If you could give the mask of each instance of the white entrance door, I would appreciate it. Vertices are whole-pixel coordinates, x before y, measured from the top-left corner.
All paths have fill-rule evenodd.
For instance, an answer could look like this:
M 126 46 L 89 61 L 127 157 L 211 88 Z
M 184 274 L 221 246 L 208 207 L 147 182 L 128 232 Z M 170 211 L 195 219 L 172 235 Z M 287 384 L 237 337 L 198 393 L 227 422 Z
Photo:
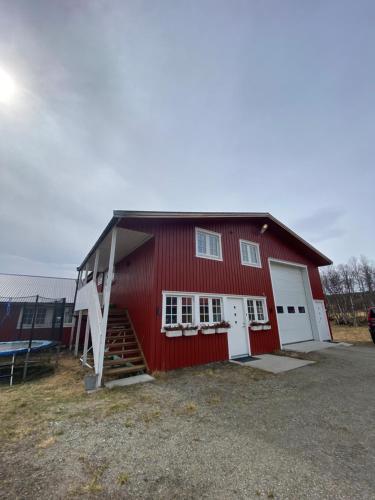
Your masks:
M 318 325 L 319 337 L 321 341 L 331 340 L 331 336 L 326 312 L 325 305 L 323 300 L 314 300 L 314 305 L 317 324 Z
M 249 340 L 248 329 L 244 312 L 244 306 L 242 298 L 228 298 L 227 301 L 228 315 L 228 319 L 231 325 L 231 327 L 228 333 L 229 358 L 234 358 L 249 355 Z
M 305 287 L 303 276 L 303 270 L 297 266 L 282 264 L 271 262 L 271 271 L 274 295 L 281 343 L 283 344 L 305 341 L 314 339 L 310 320 Z

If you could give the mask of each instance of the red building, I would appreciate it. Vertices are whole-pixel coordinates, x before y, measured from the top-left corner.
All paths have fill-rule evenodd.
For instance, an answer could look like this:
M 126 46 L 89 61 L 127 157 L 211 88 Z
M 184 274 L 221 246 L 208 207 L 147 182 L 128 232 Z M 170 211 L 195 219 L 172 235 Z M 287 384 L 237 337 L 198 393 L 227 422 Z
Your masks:
M 332 263 L 329 259 L 268 213 L 192 213 L 115 211 L 113 217 L 97 242 L 79 267 L 81 281 L 88 284 L 93 276 L 100 294 L 105 283 L 104 296 L 113 308 L 104 306 L 102 326 L 107 326 L 108 311 L 126 309 L 149 370 L 167 370 L 244 356 L 271 352 L 287 344 L 308 340 L 330 340 L 331 336 L 324 305 L 324 297 L 318 268 Z M 88 310 L 91 325 L 90 310 L 79 290 L 78 310 Z
M 73 306 L 76 287 L 76 279 L 9 274 L 0 274 L 0 342 L 6 342 L 20 340 L 28 340 L 31 334 L 35 340 L 57 340 L 68 346 L 72 325 Z

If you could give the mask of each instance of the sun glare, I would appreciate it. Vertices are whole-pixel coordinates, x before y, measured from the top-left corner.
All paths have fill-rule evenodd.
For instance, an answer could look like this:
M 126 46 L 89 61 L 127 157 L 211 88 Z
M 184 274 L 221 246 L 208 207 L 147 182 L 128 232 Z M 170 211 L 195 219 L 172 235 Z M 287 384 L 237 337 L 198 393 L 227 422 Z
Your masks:
M 0 67 L 0 103 L 7 104 L 12 102 L 15 96 L 16 92 L 16 85 L 14 80 L 10 74 L 9 74 Z

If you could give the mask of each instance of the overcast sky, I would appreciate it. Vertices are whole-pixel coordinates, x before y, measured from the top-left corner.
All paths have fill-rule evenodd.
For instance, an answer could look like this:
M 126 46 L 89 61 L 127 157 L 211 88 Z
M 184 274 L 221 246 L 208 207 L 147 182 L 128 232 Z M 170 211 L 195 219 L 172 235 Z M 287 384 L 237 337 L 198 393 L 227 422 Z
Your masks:
M 19 91 L 12 104 L 0 105 L 0 272 L 71 276 L 116 209 L 238 211 L 269 211 L 338 263 L 360 253 L 374 259 L 375 151 L 374 125 L 375 117 L 375 1 L 325 1 L 131 0 L 108 1 L 88 0 L 0 0 L 0 67 L 14 75 Z

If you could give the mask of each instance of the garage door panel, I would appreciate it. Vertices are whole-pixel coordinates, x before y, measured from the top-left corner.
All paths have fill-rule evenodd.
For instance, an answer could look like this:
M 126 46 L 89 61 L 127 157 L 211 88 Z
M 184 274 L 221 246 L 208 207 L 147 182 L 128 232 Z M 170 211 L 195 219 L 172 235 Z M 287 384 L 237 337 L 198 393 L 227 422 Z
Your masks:
M 302 271 L 300 268 L 294 266 L 271 263 L 271 272 L 276 306 L 282 306 L 284 312 L 277 312 L 278 323 L 281 341 L 282 344 L 304 341 L 313 339 L 313 335 L 308 311 L 305 287 Z M 288 312 L 288 307 L 294 307 L 294 313 Z M 304 307 L 304 312 L 299 311 L 298 307 Z

